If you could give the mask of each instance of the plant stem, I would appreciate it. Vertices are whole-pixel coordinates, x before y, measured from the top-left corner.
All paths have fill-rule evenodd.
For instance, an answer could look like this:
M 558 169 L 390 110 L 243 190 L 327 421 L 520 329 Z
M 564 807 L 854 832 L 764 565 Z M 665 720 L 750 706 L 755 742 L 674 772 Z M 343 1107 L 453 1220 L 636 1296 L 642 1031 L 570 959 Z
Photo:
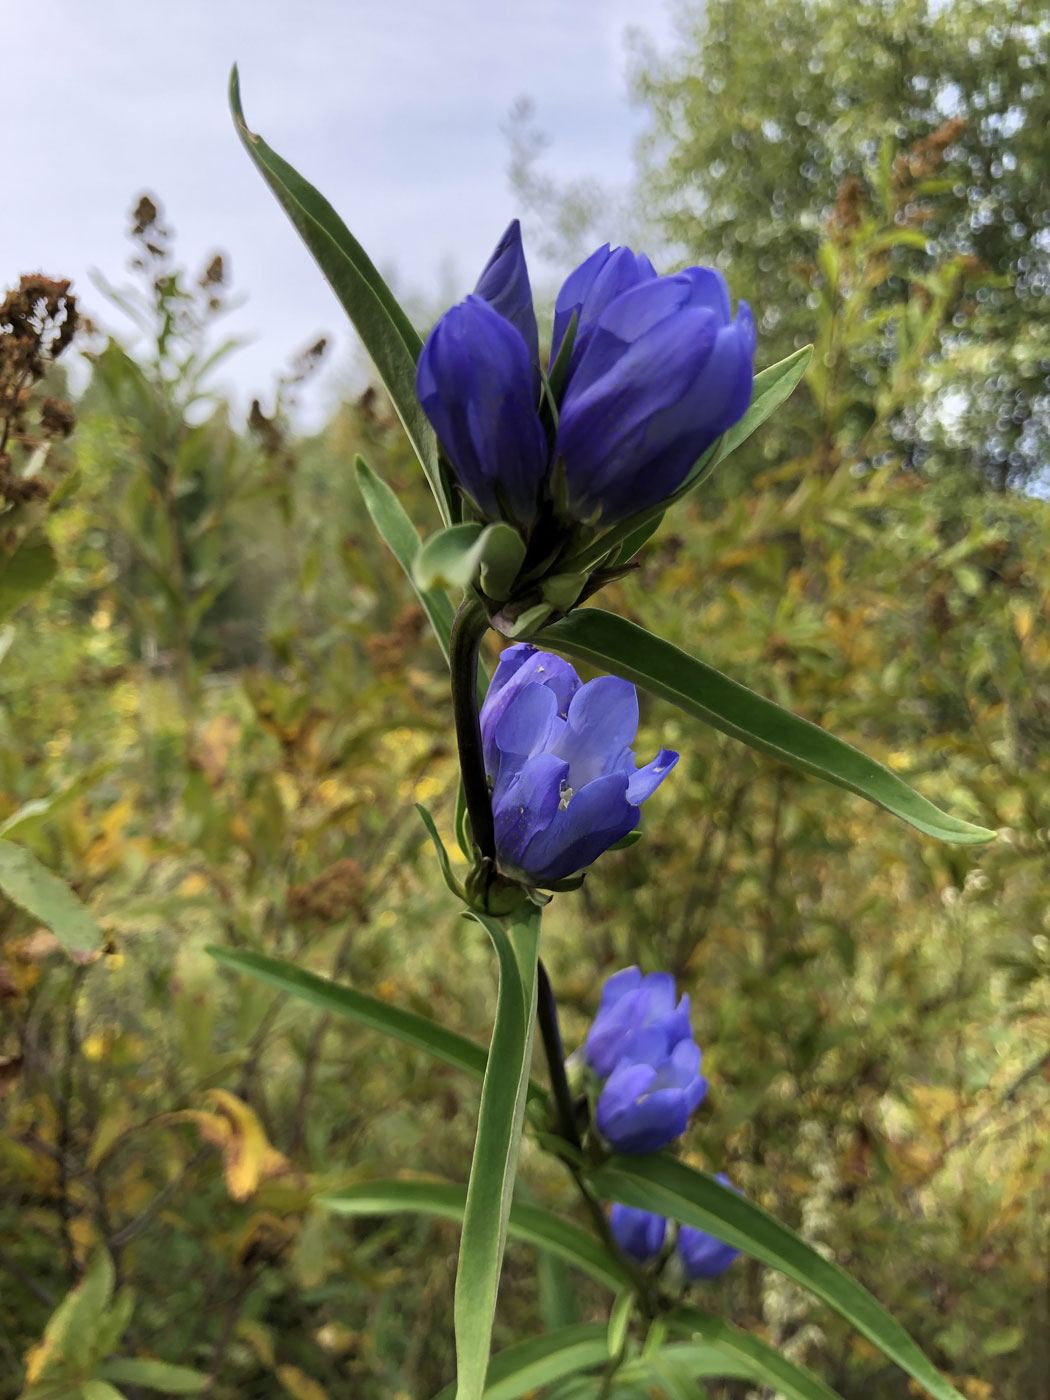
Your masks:
M 559 1135 L 577 1150 L 581 1150 L 582 1144 L 576 1124 L 575 1110 L 565 1071 L 563 1044 L 558 1023 L 556 1006 L 550 980 L 541 958 L 538 963 L 538 983 L 537 1016 L 557 1113 Z
M 452 700 L 462 781 L 472 837 L 483 858 L 495 863 L 495 841 L 491 802 L 485 768 L 477 698 L 477 666 L 481 642 L 489 624 L 484 606 L 472 593 L 468 593 L 457 612 L 450 639 L 450 660 Z
M 557 1114 L 559 1135 L 578 1152 L 582 1149 L 582 1141 L 576 1123 L 576 1114 L 565 1070 L 563 1045 L 557 1018 L 556 1004 L 548 974 L 541 958 L 538 962 L 537 1015 Z M 571 1174 L 596 1231 L 611 1256 L 621 1262 L 630 1278 L 644 1315 L 651 1320 L 656 1314 L 656 1301 L 644 1275 L 635 1262 L 620 1249 L 602 1205 L 592 1192 L 575 1158 L 567 1155 L 561 1159 Z

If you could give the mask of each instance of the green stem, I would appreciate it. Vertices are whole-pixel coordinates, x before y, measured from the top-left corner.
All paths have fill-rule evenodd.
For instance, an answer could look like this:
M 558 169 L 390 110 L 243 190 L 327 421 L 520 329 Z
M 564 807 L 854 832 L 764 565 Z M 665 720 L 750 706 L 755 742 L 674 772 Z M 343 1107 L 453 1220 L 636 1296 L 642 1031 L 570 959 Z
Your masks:
M 541 958 L 538 962 L 537 1015 L 557 1114 L 559 1135 L 578 1152 L 583 1148 L 576 1122 L 576 1113 L 565 1070 L 564 1053 L 553 992 L 544 964 Z M 651 1320 L 657 1313 L 656 1300 L 644 1274 L 635 1261 L 620 1249 L 601 1203 L 591 1190 L 574 1157 L 564 1156 L 562 1160 L 571 1174 L 596 1231 L 611 1256 L 619 1260 L 630 1277 L 644 1315 Z M 616 1359 L 612 1375 L 620 1363 Z
M 565 1070 L 563 1045 L 558 1024 L 556 1006 L 550 980 L 541 958 L 538 964 L 538 989 L 537 1014 L 558 1120 L 559 1135 L 578 1151 L 582 1149 L 582 1143 L 576 1124 L 576 1113 Z
M 481 642 L 490 624 L 485 608 L 475 595 L 468 593 L 457 611 L 450 638 L 450 658 L 452 701 L 462 781 L 473 841 L 483 857 L 495 863 L 495 839 L 491 802 L 485 768 L 477 695 L 477 668 Z

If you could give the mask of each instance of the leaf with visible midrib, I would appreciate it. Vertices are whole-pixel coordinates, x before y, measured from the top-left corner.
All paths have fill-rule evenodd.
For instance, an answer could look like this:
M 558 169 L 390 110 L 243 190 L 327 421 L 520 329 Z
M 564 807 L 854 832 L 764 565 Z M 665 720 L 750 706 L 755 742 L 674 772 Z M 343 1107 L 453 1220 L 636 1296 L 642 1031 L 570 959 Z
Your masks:
M 485 927 L 496 949 L 500 970 L 496 1017 L 491 1040 L 465 1208 L 454 1297 L 458 1400 L 482 1400 L 489 1357 L 492 1327 L 518 1156 L 534 1034 L 540 911 L 532 906 L 505 927 L 501 921 L 474 910 L 470 916 Z
M 73 952 L 89 952 L 99 949 L 104 939 L 97 921 L 64 881 L 47 868 L 27 849 L 0 838 L 0 889 L 7 898 L 48 927 L 67 950 Z
M 795 768 L 846 789 L 890 811 L 924 833 L 949 843 L 969 844 L 991 840 L 995 833 L 945 813 L 912 789 L 888 768 L 816 725 L 774 703 L 643 628 L 597 607 L 578 610 L 538 633 L 533 643 L 596 665 L 641 686 L 724 733 Z
M 862 1285 L 769 1214 L 733 1190 L 664 1153 L 636 1157 L 614 1156 L 587 1174 L 594 1191 L 602 1198 L 647 1210 L 710 1233 L 781 1272 L 833 1308 L 937 1400 L 963 1400 L 957 1391 L 936 1369 L 905 1330 Z
M 366 253 L 325 198 L 257 134 L 248 129 L 241 105 L 237 67 L 232 68 L 228 96 L 237 131 L 248 154 L 279 201 L 339 299 L 375 365 L 431 487 L 444 525 L 452 523 L 451 505 L 440 470 L 436 438 L 418 400 L 415 385 L 415 369 L 421 346 L 420 338 Z

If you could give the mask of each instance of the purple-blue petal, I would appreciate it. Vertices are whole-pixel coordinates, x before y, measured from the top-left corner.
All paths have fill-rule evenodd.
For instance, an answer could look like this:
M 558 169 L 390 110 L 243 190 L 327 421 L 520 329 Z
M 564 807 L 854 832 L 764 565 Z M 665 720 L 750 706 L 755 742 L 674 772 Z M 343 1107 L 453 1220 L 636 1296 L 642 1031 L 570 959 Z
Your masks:
M 627 778 L 623 775 L 614 773 L 599 778 L 572 794 L 565 806 L 559 809 L 545 829 L 538 830 L 525 853 L 525 867 L 532 875 L 533 883 L 542 885 L 565 878 L 584 869 L 637 825 L 640 811 L 626 801 Z
M 565 718 L 572 696 L 581 684 L 573 666 L 553 654 L 541 652 L 529 643 L 521 643 L 504 650 L 483 703 L 480 716 L 486 771 L 491 781 L 495 782 L 499 763 L 499 755 L 495 739 L 496 726 L 518 693 L 527 685 L 540 683 L 552 690 L 558 700 L 558 714 Z
M 577 327 L 570 363 L 570 375 L 574 375 L 602 313 L 611 302 L 637 284 L 657 279 L 649 258 L 624 247 L 613 250 L 606 243 L 569 275 L 556 298 L 551 357 L 552 362 L 556 358 L 573 313 L 577 313 Z
M 661 749 L 656 757 L 643 767 L 637 768 L 629 778 L 627 797 L 632 804 L 640 805 L 655 791 L 678 762 L 679 755 L 673 751 Z
M 723 1275 L 741 1252 L 707 1232 L 688 1226 L 680 1226 L 677 1237 L 676 1249 L 681 1260 L 686 1277 L 691 1281 L 712 1280 Z
M 609 1088 L 619 1070 L 612 1076 L 599 1096 L 596 1117 L 598 1129 L 614 1149 L 625 1154 L 642 1154 L 661 1150 L 683 1134 L 687 1128 L 690 1111 L 686 1097 L 680 1089 L 666 1088 L 642 1093 L 631 1102 L 624 1102 L 624 1090 L 619 1085 L 615 1094 L 609 1095 Z
M 551 750 L 554 746 L 549 742 L 556 725 L 562 729 L 565 723 L 558 718 L 558 699 L 551 689 L 535 681 L 519 689 L 510 704 L 505 707 L 494 728 L 495 744 L 501 755 L 500 769 L 502 770 L 504 757 L 517 761 L 519 767 L 522 762 L 543 750 Z
M 658 1255 L 663 1247 L 668 1221 L 663 1217 L 647 1211 L 616 1203 L 611 1207 L 609 1221 L 612 1233 L 620 1249 L 641 1263 L 647 1263 Z
M 531 288 L 522 244 L 520 222 L 515 218 L 508 227 L 482 272 L 475 289 L 475 295 L 483 299 L 516 328 L 521 335 L 528 351 L 530 364 L 538 369 L 539 362 L 538 331 Z
M 553 749 L 570 763 L 570 784 L 575 790 L 608 772 L 635 772 L 630 746 L 637 731 L 639 714 L 636 689 L 632 684 L 615 676 L 600 676 L 586 683 L 573 695 L 567 714 L 567 723 Z
M 519 769 L 508 777 L 494 796 L 493 813 L 497 859 L 500 866 L 511 876 L 529 879 L 531 874 L 527 864 L 527 852 L 538 831 L 544 830 L 556 815 L 568 766 L 550 753 L 541 753 L 523 763 Z
M 480 297 L 471 296 L 442 316 L 423 346 L 417 370 L 417 395 L 462 487 L 488 519 L 502 518 L 504 503 L 514 522 L 527 526 L 535 520 L 547 468 L 547 442 L 535 409 L 529 353 L 520 332 Z

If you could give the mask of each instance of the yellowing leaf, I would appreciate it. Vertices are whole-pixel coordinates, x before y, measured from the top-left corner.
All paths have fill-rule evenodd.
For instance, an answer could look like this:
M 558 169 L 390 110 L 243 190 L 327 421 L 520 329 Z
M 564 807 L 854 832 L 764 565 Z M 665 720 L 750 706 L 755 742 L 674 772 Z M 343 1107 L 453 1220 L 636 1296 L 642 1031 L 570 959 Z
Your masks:
M 276 1374 L 284 1389 L 296 1400 L 328 1400 L 327 1392 L 320 1384 L 308 1376 L 298 1368 L 290 1365 L 282 1365 L 276 1368 Z
M 222 1154 L 224 1176 L 230 1196 L 236 1201 L 244 1201 L 254 1193 L 261 1181 L 281 1174 L 290 1168 L 287 1159 L 270 1145 L 258 1117 L 248 1104 L 227 1091 L 218 1088 L 207 1091 L 206 1098 L 218 1111 L 184 1110 L 162 1116 L 164 1121 L 190 1121 L 195 1123 L 206 1141 L 219 1148 Z

